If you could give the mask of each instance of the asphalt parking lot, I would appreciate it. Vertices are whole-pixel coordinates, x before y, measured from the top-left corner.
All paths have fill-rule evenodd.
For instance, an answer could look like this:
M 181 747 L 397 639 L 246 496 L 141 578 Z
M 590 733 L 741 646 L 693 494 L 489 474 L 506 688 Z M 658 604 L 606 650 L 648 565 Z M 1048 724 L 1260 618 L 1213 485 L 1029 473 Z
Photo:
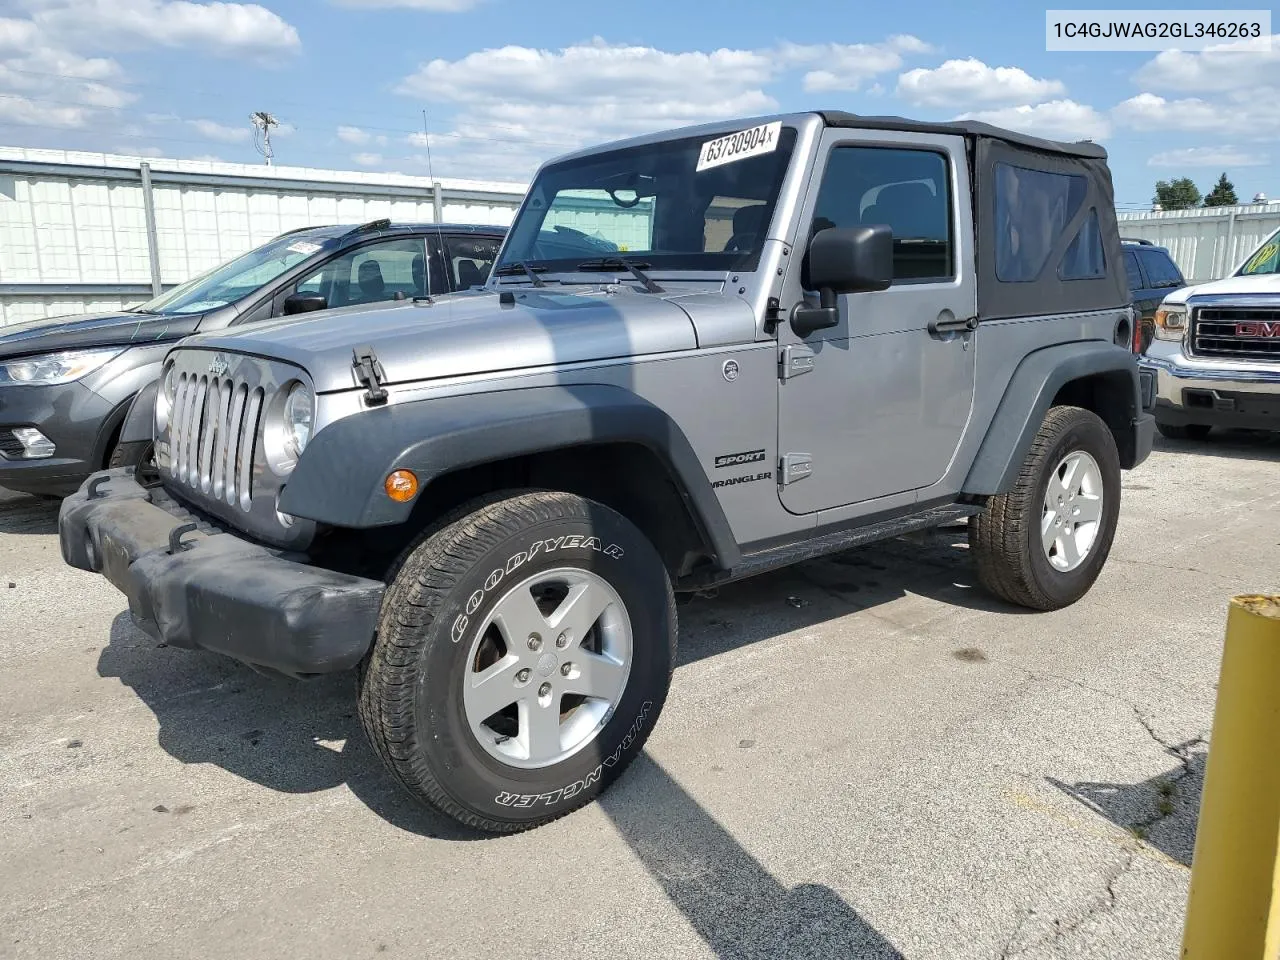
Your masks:
M 1120 532 L 1104 575 L 1085 601 L 1050 616 L 1003 607 L 974 588 L 961 530 L 944 530 L 843 554 L 737 585 L 681 608 L 681 656 L 670 700 L 642 758 L 600 803 L 546 828 L 512 838 L 476 838 L 405 800 L 382 773 L 356 726 L 349 676 L 303 685 L 270 680 L 216 657 L 162 648 L 130 626 L 123 599 L 103 579 L 63 567 L 56 542 L 56 504 L 0 492 L 0 956 L 51 958 L 515 957 L 1169 958 L 1176 957 L 1227 602 L 1234 593 L 1275 590 L 1280 561 L 1280 439 L 1232 433 L 1199 445 L 1161 441 L 1149 462 L 1126 477 Z

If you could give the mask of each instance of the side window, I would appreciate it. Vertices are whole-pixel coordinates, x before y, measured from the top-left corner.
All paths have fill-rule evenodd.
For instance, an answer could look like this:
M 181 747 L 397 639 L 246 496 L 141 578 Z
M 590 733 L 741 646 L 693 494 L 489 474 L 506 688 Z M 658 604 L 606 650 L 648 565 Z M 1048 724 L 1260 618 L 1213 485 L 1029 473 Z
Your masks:
M 1028 282 L 1036 280 L 1045 268 L 1052 248 L 1085 199 L 1089 184 L 1084 176 L 1054 173 L 997 162 L 995 175 L 996 275 L 1000 282 Z
M 830 155 L 816 203 L 812 233 L 832 227 L 849 227 L 865 224 L 887 224 L 893 232 L 894 281 L 946 280 L 955 277 L 949 168 L 946 156 L 930 150 L 871 147 L 836 147 Z
M 448 237 L 447 244 L 449 267 L 454 290 L 466 290 L 486 283 L 501 244 L 497 239 L 489 237 L 460 235 Z
M 330 308 L 397 299 L 409 299 L 426 293 L 426 268 L 425 245 L 422 238 L 400 238 L 361 246 L 348 251 L 328 262 L 297 285 L 298 292 L 315 292 L 325 296 Z
M 1160 251 L 1152 250 L 1144 250 L 1139 253 L 1143 259 L 1143 265 L 1153 287 L 1174 287 L 1181 286 L 1183 282 L 1181 275 L 1176 266 L 1167 255 Z
M 1139 290 L 1144 288 L 1144 281 L 1141 275 L 1136 252 L 1131 249 L 1125 251 L 1125 260 L 1128 283 L 1131 292 Z
M 1106 276 L 1105 256 L 1096 208 L 1091 209 L 1064 254 L 1058 271 L 1060 279 L 1066 280 L 1090 279 Z

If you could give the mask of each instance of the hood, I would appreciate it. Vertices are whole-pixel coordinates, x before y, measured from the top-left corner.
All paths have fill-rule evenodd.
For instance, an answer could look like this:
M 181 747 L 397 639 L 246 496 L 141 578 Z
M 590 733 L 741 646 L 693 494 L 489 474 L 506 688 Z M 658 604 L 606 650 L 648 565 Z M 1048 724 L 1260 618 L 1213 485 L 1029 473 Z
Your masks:
M 1250 276 L 1234 276 L 1178 289 L 1167 296 L 1165 302 L 1173 304 L 1184 304 L 1190 299 L 1214 296 L 1272 296 L 1280 298 L 1280 274 Z
M 194 332 L 200 321 L 200 315 L 160 316 L 122 312 L 50 318 L 0 327 L 0 357 L 12 357 L 108 346 L 123 346 L 178 339 Z
M 260 355 L 290 362 L 308 370 L 319 393 L 356 387 L 352 366 L 354 347 L 372 347 L 390 384 L 692 349 L 698 344 L 690 315 L 664 296 L 644 293 L 626 287 L 513 287 L 514 303 L 502 304 L 499 293 L 485 290 L 439 298 L 431 305 L 403 301 L 373 306 L 323 312 L 194 337 L 188 346 Z

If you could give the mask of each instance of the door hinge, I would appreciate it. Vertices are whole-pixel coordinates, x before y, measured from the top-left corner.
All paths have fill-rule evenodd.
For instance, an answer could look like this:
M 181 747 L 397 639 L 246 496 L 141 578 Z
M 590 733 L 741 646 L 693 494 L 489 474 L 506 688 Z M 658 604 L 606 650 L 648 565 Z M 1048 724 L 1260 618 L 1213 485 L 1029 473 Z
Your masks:
M 375 406 L 385 404 L 389 395 L 382 385 L 386 375 L 372 347 L 368 346 L 359 346 L 353 350 L 353 367 L 357 383 L 366 387 L 365 399 L 368 405 Z
M 810 372 L 814 369 L 815 357 L 814 351 L 806 345 L 800 344 L 786 345 L 781 349 L 779 361 L 779 379 L 785 381 Z
M 812 471 L 812 455 L 807 453 L 787 453 L 780 458 L 779 469 L 779 483 L 783 486 L 788 485 L 811 475 Z

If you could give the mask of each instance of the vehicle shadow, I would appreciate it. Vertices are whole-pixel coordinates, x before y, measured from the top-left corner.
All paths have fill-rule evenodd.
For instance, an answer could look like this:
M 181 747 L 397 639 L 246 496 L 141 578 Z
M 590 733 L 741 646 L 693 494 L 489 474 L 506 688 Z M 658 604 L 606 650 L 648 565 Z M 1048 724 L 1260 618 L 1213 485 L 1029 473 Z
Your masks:
M 356 717 L 353 674 L 343 674 L 306 682 L 269 678 L 222 656 L 165 647 L 136 628 L 126 612 L 113 621 L 109 641 L 99 655 L 98 675 L 120 679 L 151 709 L 159 724 L 158 745 L 184 764 L 212 763 L 246 780 L 283 793 L 310 793 L 346 783 L 375 813 L 398 827 L 426 836 L 461 839 L 475 836 L 417 805 L 385 774 L 363 735 Z M 963 544 L 964 530 L 935 530 L 913 542 L 890 541 L 803 564 L 726 587 L 718 599 L 698 598 L 680 609 L 681 649 L 678 666 L 898 599 L 910 593 L 977 608 L 1016 612 L 972 587 L 972 574 Z
M 113 622 L 110 642 L 100 655 L 98 674 L 119 679 L 143 699 L 159 720 L 158 745 L 184 764 L 212 763 L 251 782 L 288 794 L 326 790 L 344 783 L 376 814 L 398 828 L 423 836 L 457 842 L 489 839 L 417 804 L 393 783 L 367 745 L 355 716 L 351 675 L 303 683 L 271 679 L 217 656 L 165 648 L 135 628 L 125 613 Z M 786 888 L 656 762 L 643 753 L 599 803 L 657 884 L 719 958 L 864 958 L 868 960 L 901 960 L 902 955 L 831 888 L 813 883 Z
M 8 490 L 0 486 L 0 534 L 28 534 L 45 535 L 57 533 L 58 516 L 61 501 L 56 499 L 47 499 Z
M 302 794 L 330 789 L 345 783 L 374 813 L 393 825 L 418 835 L 451 840 L 477 839 L 477 834 L 417 804 L 388 777 L 366 740 L 355 715 L 354 674 L 347 673 L 307 682 L 266 677 L 239 663 L 213 654 L 167 648 L 136 628 L 126 612 L 113 621 L 109 642 L 99 654 L 98 675 L 120 679 L 152 710 L 159 724 L 158 743 L 167 753 L 184 764 L 213 764 L 244 779 L 281 793 Z
M 1161 452 L 1185 453 L 1208 456 L 1269 462 L 1280 461 L 1280 432 L 1214 429 L 1205 440 L 1173 440 L 1157 434 L 1154 441 L 1153 450 Z
M 1165 773 L 1135 784 L 1082 782 L 1070 784 L 1048 777 L 1048 782 L 1089 809 L 1128 831 L 1140 840 L 1187 867 L 1191 867 L 1207 756 L 1207 747 L 1202 740 L 1166 747 L 1166 751 L 1178 764 Z
M 680 607 L 679 666 L 795 630 L 803 630 L 851 613 L 882 607 L 912 595 L 939 603 L 972 610 L 1020 616 L 1033 612 L 998 600 L 980 587 L 969 551 L 964 523 L 915 533 L 797 564 L 778 571 L 722 587 L 705 595 L 691 598 Z
M 598 801 L 655 882 L 719 958 L 859 958 L 863 960 L 901 960 L 902 954 L 833 890 L 817 883 L 785 887 L 651 757 L 641 754 L 616 786 Z

